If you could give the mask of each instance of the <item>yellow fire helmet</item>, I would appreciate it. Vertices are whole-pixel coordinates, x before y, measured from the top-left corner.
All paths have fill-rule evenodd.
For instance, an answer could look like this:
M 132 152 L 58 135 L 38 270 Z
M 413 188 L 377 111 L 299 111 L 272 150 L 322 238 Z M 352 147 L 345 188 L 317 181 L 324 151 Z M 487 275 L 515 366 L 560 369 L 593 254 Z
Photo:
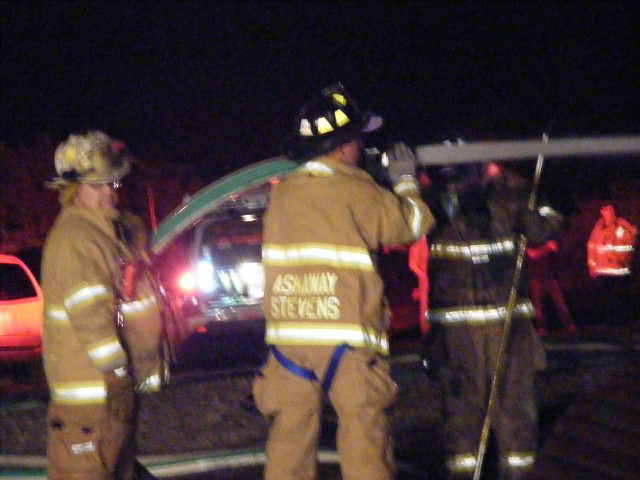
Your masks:
M 68 139 L 60 144 L 57 148 L 54 155 L 55 167 L 58 176 L 53 178 L 47 185 L 52 188 L 61 188 L 67 185 L 75 183 L 103 184 L 119 180 L 130 171 L 130 157 L 123 143 L 113 140 L 103 132 L 95 130 L 80 134 L 71 134 Z

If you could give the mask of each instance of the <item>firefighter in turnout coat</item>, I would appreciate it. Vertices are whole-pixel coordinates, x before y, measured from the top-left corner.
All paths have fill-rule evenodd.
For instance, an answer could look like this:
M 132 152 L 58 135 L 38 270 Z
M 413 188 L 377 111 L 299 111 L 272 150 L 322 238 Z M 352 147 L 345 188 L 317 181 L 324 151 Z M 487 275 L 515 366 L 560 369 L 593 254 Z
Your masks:
M 551 227 L 540 214 L 526 210 L 527 189 L 525 181 L 499 170 L 493 165 L 490 170 L 494 176 L 490 181 L 477 166 L 454 166 L 441 168 L 429 201 L 439 225 L 429 237 L 430 251 L 429 275 L 430 293 L 428 318 L 432 327 L 425 341 L 425 363 L 428 373 L 441 382 L 443 388 L 445 449 L 447 456 L 446 471 L 450 479 L 472 478 L 475 470 L 482 427 L 499 350 L 515 268 L 519 233 L 524 233 L 533 247 L 543 245 L 551 233 Z M 544 367 L 544 349 L 534 329 L 534 310 L 526 292 L 526 282 L 521 282 L 513 314 L 502 383 L 491 424 L 499 447 L 500 479 L 520 479 L 533 464 L 537 447 L 537 412 L 534 385 L 536 370 Z
M 91 131 L 85 134 L 72 135 L 55 151 L 55 164 L 58 175 L 48 186 L 60 190 L 61 211 L 47 237 L 43 252 L 42 278 L 45 303 L 43 343 L 43 361 L 50 394 L 47 430 L 47 458 L 48 478 L 52 480 L 100 480 L 154 478 L 135 460 L 136 388 L 140 391 L 154 391 L 160 388 L 161 362 L 159 352 L 161 326 L 158 295 L 150 276 L 139 272 L 137 276 L 129 273 L 124 282 L 124 271 L 149 261 L 142 253 L 144 234 L 140 221 L 117 211 L 115 189 L 130 167 L 124 147 L 101 132 Z
M 377 185 L 371 176 L 357 166 L 362 147 L 360 133 L 381 124 L 380 117 L 363 114 L 340 84 L 325 89 L 302 107 L 296 121 L 295 134 L 289 145 L 289 157 L 305 163 L 275 186 L 264 222 L 263 260 L 266 277 L 264 312 L 266 319 L 266 343 L 271 346 L 267 362 L 254 380 L 254 397 L 259 410 L 272 419 L 266 450 L 265 480 L 312 480 L 316 478 L 316 459 L 323 391 L 327 392 L 339 418 L 337 445 L 343 478 L 347 480 L 391 480 L 394 476 L 394 464 L 386 410 L 395 398 L 397 389 L 384 356 L 388 354 L 387 323 L 382 295 L 383 285 L 375 266 L 374 253 L 383 245 L 408 244 L 420 238 L 433 224 L 433 217 L 420 197 L 414 176 L 415 156 L 404 144 L 397 144 L 390 153 L 390 175 L 394 181 L 394 193 Z

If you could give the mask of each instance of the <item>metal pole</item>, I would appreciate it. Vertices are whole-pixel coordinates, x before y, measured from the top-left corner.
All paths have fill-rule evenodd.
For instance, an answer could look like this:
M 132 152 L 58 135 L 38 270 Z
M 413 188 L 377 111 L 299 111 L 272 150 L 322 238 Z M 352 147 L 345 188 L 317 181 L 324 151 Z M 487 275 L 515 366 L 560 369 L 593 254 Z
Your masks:
M 619 136 L 555 138 L 546 142 L 538 140 L 488 141 L 473 142 L 449 146 L 440 144 L 415 146 L 419 164 L 424 166 L 435 165 L 443 165 L 457 163 L 470 163 L 506 160 L 533 160 L 541 153 L 545 158 L 568 158 L 602 156 L 640 155 L 640 136 L 636 135 Z
M 493 376 L 487 408 L 483 424 L 473 479 L 479 480 L 485 455 L 489 437 L 495 403 L 501 384 L 506 349 L 508 344 L 510 333 L 512 320 L 512 316 L 517 299 L 517 295 L 524 258 L 527 241 L 526 237 L 521 233 L 519 241 L 519 245 L 514 276 L 511 288 L 507 309 L 505 321 L 501 338 L 500 347 Z M 537 192 L 540 181 L 544 158 L 543 153 L 539 153 L 537 159 L 536 168 L 531 191 L 528 202 L 528 208 L 531 212 L 535 207 Z M 547 144 L 548 138 L 546 132 L 542 137 L 543 144 Z

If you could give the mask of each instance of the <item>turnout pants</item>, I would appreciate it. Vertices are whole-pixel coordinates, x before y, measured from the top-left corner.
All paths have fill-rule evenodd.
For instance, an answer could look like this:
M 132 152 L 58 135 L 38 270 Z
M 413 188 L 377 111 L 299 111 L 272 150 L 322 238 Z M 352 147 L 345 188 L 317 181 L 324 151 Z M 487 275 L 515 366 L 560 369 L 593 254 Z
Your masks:
M 135 396 L 131 381 L 126 378 L 117 380 L 108 390 L 108 395 L 105 403 L 94 405 L 63 405 L 52 402 L 48 410 L 47 439 L 47 467 L 49 480 L 130 480 L 134 478 L 135 462 L 134 452 L 135 436 L 134 422 Z
M 328 396 L 338 416 L 337 447 L 343 480 L 390 480 L 394 478 L 395 470 L 388 420 L 385 410 L 397 396 L 397 387 L 391 378 L 389 364 L 374 353 L 366 350 L 348 350 L 344 354 L 336 371 Z M 254 396 L 258 409 L 272 420 L 266 447 L 265 480 L 316 480 L 317 454 L 323 393 L 320 382 L 303 378 L 286 369 L 271 353 L 261 371 L 254 380 L 253 387 Z M 281 353 L 301 367 L 311 370 L 322 381 L 335 347 L 277 346 Z
M 504 324 L 498 323 L 486 325 L 452 325 L 436 329 L 444 358 L 440 358 L 439 375 L 443 383 L 445 412 L 444 436 L 447 453 L 447 468 L 450 478 L 472 478 L 475 470 L 477 455 Z M 535 389 L 536 369 L 544 367 L 544 350 L 529 320 L 513 320 L 509 344 L 504 361 L 504 369 L 500 388 L 493 411 L 492 430 L 496 438 L 499 455 L 500 478 L 512 480 L 523 477 L 533 464 L 537 447 L 538 422 Z

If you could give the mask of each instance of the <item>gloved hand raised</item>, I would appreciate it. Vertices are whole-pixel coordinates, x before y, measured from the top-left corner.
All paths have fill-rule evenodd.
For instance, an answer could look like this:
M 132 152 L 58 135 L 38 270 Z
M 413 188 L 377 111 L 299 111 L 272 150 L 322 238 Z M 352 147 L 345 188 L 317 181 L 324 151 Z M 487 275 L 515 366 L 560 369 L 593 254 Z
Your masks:
M 417 164 L 417 158 L 411 149 L 404 142 L 397 142 L 388 150 L 385 153 L 388 159 L 388 175 L 393 184 L 397 183 L 403 179 L 402 177 L 414 177 Z
M 531 211 L 527 207 L 523 206 L 516 211 L 514 231 L 523 235 L 527 238 L 529 246 L 537 248 L 543 245 L 552 238 L 553 232 L 545 222 L 545 218 L 536 210 Z

